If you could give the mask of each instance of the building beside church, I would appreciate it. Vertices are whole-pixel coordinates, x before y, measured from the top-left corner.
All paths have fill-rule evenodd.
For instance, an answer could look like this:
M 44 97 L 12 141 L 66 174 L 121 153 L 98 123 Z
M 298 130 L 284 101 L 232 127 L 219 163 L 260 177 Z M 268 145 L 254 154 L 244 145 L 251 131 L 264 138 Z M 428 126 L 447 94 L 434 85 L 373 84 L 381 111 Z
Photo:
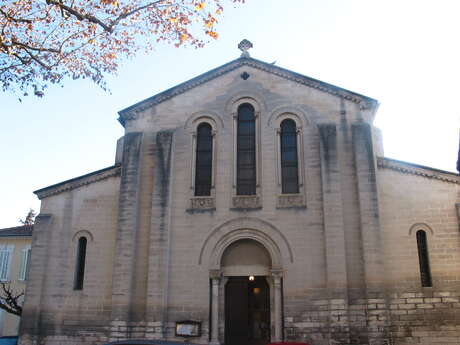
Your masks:
M 242 57 L 120 111 L 119 120 L 126 133 L 118 142 L 115 165 L 35 191 L 43 203 L 34 228 L 30 273 L 21 328 L 20 344 L 72 345 L 117 343 L 146 344 L 153 339 L 216 345 L 260 345 L 278 341 L 303 341 L 311 345 L 460 344 L 460 292 L 459 175 L 384 157 L 379 132 L 372 124 L 379 104 L 376 100 L 249 57 L 249 41 L 241 42 Z
M 0 283 L 5 285 L 6 290 L 12 292 L 14 297 L 16 297 L 25 291 L 27 281 L 28 271 L 29 256 L 31 248 L 33 224 L 0 229 Z M 0 336 L 17 336 L 19 327 L 20 317 L 4 310 L 0 308 Z M 2 286 L 0 286 L 0 296 L 2 303 L 7 296 Z M 20 305 L 24 299 L 21 295 L 18 299 Z

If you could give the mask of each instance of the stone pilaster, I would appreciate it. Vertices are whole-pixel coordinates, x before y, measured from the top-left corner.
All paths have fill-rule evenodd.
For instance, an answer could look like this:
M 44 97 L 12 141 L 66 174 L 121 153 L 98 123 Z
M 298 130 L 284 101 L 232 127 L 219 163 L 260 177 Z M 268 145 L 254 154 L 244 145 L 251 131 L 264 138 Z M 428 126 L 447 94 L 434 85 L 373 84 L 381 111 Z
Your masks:
M 155 164 L 154 160 L 155 142 L 155 135 L 152 133 L 143 133 L 142 143 L 139 164 L 139 177 L 138 198 L 137 223 L 138 227 L 135 236 L 135 245 L 134 254 L 135 258 L 134 265 L 134 281 L 132 287 L 131 310 L 130 321 L 141 322 L 146 320 L 147 291 L 149 258 L 149 245 L 151 225 L 152 207 L 152 195 L 154 191 L 154 173 Z
M 341 189 L 341 173 L 339 170 L 339 165 L 337 143 L 337 130 L 335 124 L 319 125 L 320 136 L 321 170 L 323 209 L 324 235 L 325 239 L 327 287 L 330 298 L 329 309 L 329 321 L 332 326 L 336 327 L 337 331 L 330 335 L 333 341 L 349 342 L 347 311 L 348 307 L 347 282 L 347 261 L 344 228 L 343 209 L 342 205 L 343 201 Z
M 358 190 L 359 203 L 360 207 L 361 233 L 363 244 L 363 251 L 365 266 L 366 285 L 368 289 L 375 289 L 380 290 L 384 279 L 384 268 L 382 260 L 382 246 L 380 230 L 376 174 L 376 164 L 373 150 L 371 129 L 369 124 L 363 123 L 352 125 L 353 135 L 353 146 L 355 157 L 355 161 Z
M 220 345 L 219 338 L 218 340 L 219 330 L 219 285 L 221 277 L 221 273 L 220 270 L 213 270 L 210 272 L 211 284 L 211 290 L 212 288 L 211 295 L 211 334 L 210 345 Z
M 360 223 L 363 253 L 365 278 L 367 297 L 368 301 L 378 299 L 381 303 L 386 303 L 386 297 L 384 285 L 384 276 L 383 253 L 382 243 L 380 229 L 376 166 L 376 162 L 373 148 L 371 127 L 366 122 L 352 125 L 352 138 L 357 180 L 357 185 L 360 215 Z M 380 344 L 386 339 L 386 318 L 378 318 L 376 321 L 368 312 L 367 317 L 367 330 L 370 344 Z
M 149 270 L 147 288 L 148 293 L 147 298 L 147 320 L 152 321 L 161 322 L 164 337 L 166 335 L 167 319 L 167 311 L 169 292 L 170 246 L 170 228 L 171 224 L 170 207 L 171 202 L 170 197 L 172 176 L 171 176 L 173 156 L 173 132 L 169 131 L 156 133 L 153 152 L 154 158 L 154 167 L 153 172 L 154 178 L 152 200 L 152 207 L 151 228 L 149 244 Z
M 282 271 L 272 270 L 271 274 L 273 279 L 274 303 L 274 334 L 272 337 L 272 342 L 281 342 L 283 339 L 283 323 L 282 300 Z
M 345 244 L 343 222 L 343 217 L 341 187 L 341 180 L 338 166 L 337 143 L 337 135 L 336 126 L 332 124 L 330 125 L 322 125 L 319 127 L 321 140 L 320 146 L 321 154 L 321 168 L 323 207 L 324 231 L 326 247 L 327 275 L 327 284 L 328 288 L 333 289 L 337 288 L 346 290 L 347 284 Z
M 136 236 L 138 227 L 138 198 L 140 174 L 140 158 L 142 138 L 142 133 L 130 133 L 125 135 L 119 199 L 117 233 L 114 260 L 112 297 L 112 321 L 129 321 L 131 312 L 130 308 L 132 301 L 131 299 L 134 280 L 133 274 L 135 271 Z

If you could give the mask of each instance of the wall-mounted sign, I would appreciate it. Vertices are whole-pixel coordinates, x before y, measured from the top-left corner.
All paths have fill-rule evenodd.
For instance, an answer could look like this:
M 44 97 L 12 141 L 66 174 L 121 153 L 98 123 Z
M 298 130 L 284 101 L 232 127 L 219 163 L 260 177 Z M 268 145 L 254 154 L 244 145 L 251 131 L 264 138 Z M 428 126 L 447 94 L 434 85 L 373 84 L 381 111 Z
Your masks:
M 187 320 L 185 321 L 177 321 L 176 323 L 176 327 L 175 332 L 176 336 L 193 337 L 197 337 L 201 336 L 201 322 L 195 321 Z

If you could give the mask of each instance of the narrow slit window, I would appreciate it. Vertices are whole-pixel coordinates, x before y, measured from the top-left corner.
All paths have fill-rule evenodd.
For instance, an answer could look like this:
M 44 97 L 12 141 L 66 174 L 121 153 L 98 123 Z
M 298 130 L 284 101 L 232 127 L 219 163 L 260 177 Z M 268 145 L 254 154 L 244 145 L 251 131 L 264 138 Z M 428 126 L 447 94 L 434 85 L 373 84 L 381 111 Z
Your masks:
M 422 230 L 418 230 L 416 233 L 417 246 L 419 259 L 420 273 L 422 287 L 432 287 L 432 281 L 430 269 L 428 252 L 426 232 Z
M 237 186 L 236 195 L 256 195 L 256 129 L 255 112 L 253 106 L 247 103 L 245 103 L 238 107 L 237 128 Z
M 211 196 L 212 180 L 213 151 L 213 146 L 212 127 L 207 123 L 203 123 L 198 126 L 197 130 L 196 153 L 195 178 L 195 196 Z
M 86 255 L 87 243 L 87 239 L 84 237 L 80 237 L 78 241 L 76 267 L 74 285 L 74 290 L 82 290 L 83 288 L 84 277 L 85 267 Z
M 282 191 L 283 194 L 292 194 L 299 193 L 298 157 L 297 138 L 297 134 L 296 123 L 290 119 L 286 119 L 281 124 L 280 140 L 281 160 L 281 169 Z

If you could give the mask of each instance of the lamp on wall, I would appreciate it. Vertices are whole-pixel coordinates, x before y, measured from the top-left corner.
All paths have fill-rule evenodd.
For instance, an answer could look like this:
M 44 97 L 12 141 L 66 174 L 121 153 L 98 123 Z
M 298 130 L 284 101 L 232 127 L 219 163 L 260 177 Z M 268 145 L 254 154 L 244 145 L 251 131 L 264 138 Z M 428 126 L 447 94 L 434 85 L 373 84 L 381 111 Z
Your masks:
M 256 278 L 252 275 L 249 276 L 249 281 L 254 281 L 255 279 Z

